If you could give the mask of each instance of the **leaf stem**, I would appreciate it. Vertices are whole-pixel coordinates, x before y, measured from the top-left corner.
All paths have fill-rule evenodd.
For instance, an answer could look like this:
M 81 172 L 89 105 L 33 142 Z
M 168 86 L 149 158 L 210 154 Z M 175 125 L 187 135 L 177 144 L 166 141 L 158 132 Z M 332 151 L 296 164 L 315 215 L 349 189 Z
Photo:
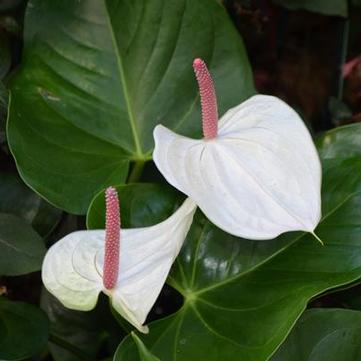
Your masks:
M 135 183 L 139 181 L 141 177 L 146 162 L 142 160 L 138 160 L 140 161 L 135 161 L 129 176 L 128 179 L 127 183 Z
M 90 355 L 87 354 L 67 341 L 61 338 L 54 334 L 50 334 L 49 341 L 50 342 L 68 351 L 77 357 L 81 360 L 86 361 L 93 361 L 93 360 Z

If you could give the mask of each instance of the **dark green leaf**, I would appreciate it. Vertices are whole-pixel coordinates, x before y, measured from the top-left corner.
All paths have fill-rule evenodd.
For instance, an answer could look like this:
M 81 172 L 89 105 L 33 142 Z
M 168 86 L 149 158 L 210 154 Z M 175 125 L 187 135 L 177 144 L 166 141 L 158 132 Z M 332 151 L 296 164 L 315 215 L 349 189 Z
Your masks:
M 302 316 L 281 348 L 271 360 L 276 361 L 321 361 L 325 360 L 330 361 L 356 361 L 361 360 L 361 312 L 341 309 L 313 309 L 305 312 Z
M 359 124 L 353 124 L 333 129 L 326 133 L 323 137 L 319 139 L 317 143 L 319 150 L 321 158 L 326 159 L 342 160 L 346 160 L 350 158 L 354 160 L 361 159 L 361 147 L 360 149 L 361 141 L 360 137 L 361 133 L 361 129 Z
M 334 15 L 338 16 L 347 17 L 348 11 L 347 0 L 271 0 L 275 3 L 283 6 L 291 10 L 297 10 L 302 9 L 327 15 Z
M 162 221 L 170 215 L 180 204 L 182 197 L 179 193 L 169 186 L 157 184 L 143 184 L 134 184 L 118 186 L 116 188 L 119 194 L 122 225 L 125 228 L 133 228 L 150 226 Z M 89 229 L 103 229 L 105 226 L 105 203 L 104 192 L 102 191 L 93 200 L 89 208 L 87 216 L 87 225 Z
M 123 183 L 127 176 L 129 160 L 145 161 L 151 159 L 153 146 L 152 129 L 160 122 L 184 135 L 200 136 L 201 125 L 198 93 L 191 62 L 196 57 L 203 57 L 211 67 L 219 97 L 219 108 L 221 114 L 254 92 L 251 72 L 242 41 L 223 8 L 216 1 L 202 0 L 148 0 L 122 1 L 111 0 L 55 1 L 29 0 L 25 24 L 25 46 L 22 69 L 11 84 L 12 96 L 8 129 L 9 143 L 23 179 L 51 202 L 70 212 L 84 213 L 95 194 L 108 185 Z
M 19 177 L 14 174 L 13 173 L 0 173 L 0 212 L 13 214 L 18 216 L 30 223 L 38 233 L 45 237 L 54 227 L 60 219 L 61 211 L 49 204 L 32 191 L 23 183 Z
M 40 270 L 43 258 L 45 254 L 45 247 L 41 238 L 26 222 L 16 216 L 0 213 L 0 275 L 21 275 Z
M 44 290 L 41 300 L 41 308 L 47 313 L 50 322 L 52 338 L 55 336 L 55 340 L 62 340 L 68 344 L 72 345 L 73 349 L 78 350 L 90 359 L 95 359 L 104 338 L 104 330 L 101 326 L 101 318 L 99 313 L 95 310 L 88 312 L 74 311 L 66 308 L 54 297 Z M 63 347 L 55 342 L 50 342 L 49 347 L 50 351 L 55 361 L 75 361 L 82 360 L 76 352 Z
M 0 360 L 5 361 L 12 361 L 28 359 L 42 351 L 46 346 L 48 340 L 49 328 L 47 317 L 44 312 L 34 306 L 20 302 L 11 302 L 4 299 L 4 297 L 0 297 Z
M 211 224 L 198 212 L 180 255 L 175 264 L 168 282 L 184 296 L 184 304 L 178 313 L 150 325 L 150 334 L 141 338 L 146 346 L 163 361 L 201 360 L 206 350 L 212 350 L 207 356 L 207 360 L 235 361 L 235 354 L 238 360 L 266 361 L 283 341 L 311 298 L 327 290 L 359 279 L 361 275 L 361 254 L 359 244 L 361 228 L 361 124 L 352 129 L 359 137 L 348 144 L 348 137 L 336 136 L 347 131 L 343 128 L 326 135 L 321 143 L 321 154 L 333 154 L 333 158 L 324 157 L 323 206 L 323 219 L 315 232 L 326 242 L 323 248 L 309 233 L 288 233 L 274 240 L 261 242 L 244 240 L 228 235 Z M 138 360 L 137 352 L 129 338 L 118 349 L 115 360 Z

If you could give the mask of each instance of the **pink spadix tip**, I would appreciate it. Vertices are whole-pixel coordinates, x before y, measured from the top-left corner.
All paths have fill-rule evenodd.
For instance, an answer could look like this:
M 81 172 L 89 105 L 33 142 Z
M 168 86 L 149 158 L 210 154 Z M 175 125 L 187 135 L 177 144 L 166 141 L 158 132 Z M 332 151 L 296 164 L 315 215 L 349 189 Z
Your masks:
M 193 62 L 193 67 L 198 84 L 200 93 L 201 100 L 202 116 L 202 120 L 203 134 L 206 139 L 211 139 L 217 137 L 218 127 L 218 115 L 217 102 L 215 90 L 213 82 L 211 76 L 205 63 L 202 59 L 196 58 Z
M 119 270 L 120 239 L 120 220 L 119 201 L 117 192 L 114 187 L 107 188 L 105 193 L 106 201 L 106 223 L 105 246 L 104 264 L 103 273 L 103 284 L 106 289 L 110 289 L 114 288 L 117 282 Z

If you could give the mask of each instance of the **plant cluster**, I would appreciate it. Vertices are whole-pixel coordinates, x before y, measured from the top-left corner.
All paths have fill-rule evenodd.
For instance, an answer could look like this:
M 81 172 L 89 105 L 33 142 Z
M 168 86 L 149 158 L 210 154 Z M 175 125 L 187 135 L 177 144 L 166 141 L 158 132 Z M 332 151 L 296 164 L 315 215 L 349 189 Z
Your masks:
M 183 361 L 187 360 L 234 361 L 359 361 L 361 357 L 361 223 L 361 127 L 359 121 L 361 85 L 361 49 L 350 46 L 361 16 L 359 0 L 314 1 L 118 0 L 4 0 L 0 8 L 0 360 L 85 361 Z M 326 97 L 327 115 L 318 117 L 306 93 L 300 106 L 276 87 L 271 72 L 260 71 L 261 62 L 274 56 L 251 45 L 251 39 L 266 33 L 265 28 L 283 30 L 282 16 L 313 17 L 339 24 L 338 61 L 331 69 L 336 89 Z M 323 72 L 313 67 L 311 72 L 315 77 Z M 316 98 L 324 93 L 318 87 L 314 92 Z M 247 32 L 244 24 L 254 24 Z M 245 37 L 249 56 L 241 36 Z M 272 40 L 276 31 L 269 31 Z

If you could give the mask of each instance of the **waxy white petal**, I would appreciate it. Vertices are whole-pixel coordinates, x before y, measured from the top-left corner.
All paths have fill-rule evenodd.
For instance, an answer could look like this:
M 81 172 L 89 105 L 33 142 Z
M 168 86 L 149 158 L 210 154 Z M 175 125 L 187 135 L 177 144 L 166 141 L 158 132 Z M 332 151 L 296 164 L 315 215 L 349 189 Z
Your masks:
M 83 231 L 75 232 L 63 238 L 51 247 L 45 257 L 42 272 L 44 286 L 67 307 L 76 310 L 90 310 L 95 306 L 99 292 L 102 291 L 110 297 L 114 308 L 126 319 L 142 332 L 147 332 L 147 327 L 142 326 L 150 310 L 157 298 L 163 286 L 172 264 L 177 256 L 191 225 L 196 206 L 192 200 L 188 198 L 174 214 L 164 221 L 154 226 L 134 229 L 125 229 L 121 231 L 119 274 L 116 286 L 110 290 L 105 289 L 102 282 L 105 230 Z
M 211 221 L 227 232 L 247 239 L 271 239 L 286 231 L 298 230 L 313 231 L 320 219 L 321 213 L 320 207 L 321 168 L 318 156 L 309 132 L 296 112 L 281 100 L 272 96 L 256 95 L 226 113 L 219 122 L 218 137 L 209 140 L 203 139 L 195 140 L 181 136 L 160 125 L 154 129 L 155 147 L 153 158 L 158 168 L 169 183 L 192 198 Z
M 58 298 L 66 307 L 76 310 L 88 311 L 95 307 L 99 293 L 102 289 L 102 281 L 94 266 L 92 260 L 93 254 L 97 252 L 97 246 L 96 237 L 101 231 L 79 231 L 68 235 L 54 244 L 48 251 L 44 259 L 42 270 L 42 276 L 43 282 L 48 291 Z

